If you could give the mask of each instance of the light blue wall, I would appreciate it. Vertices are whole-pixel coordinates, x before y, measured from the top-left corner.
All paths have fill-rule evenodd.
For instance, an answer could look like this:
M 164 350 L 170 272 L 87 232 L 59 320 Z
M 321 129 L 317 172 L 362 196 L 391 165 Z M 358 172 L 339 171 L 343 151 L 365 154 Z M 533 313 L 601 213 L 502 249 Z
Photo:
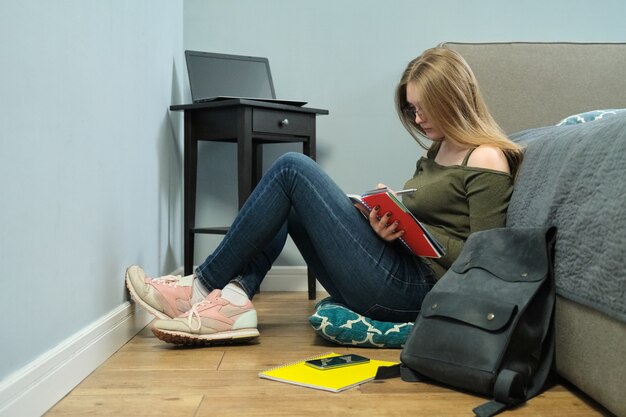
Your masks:
M 587 0 L 484 0 L 478 1 L 456 0 L 396 0 L 387 2 L 378 0 L 252 0 L 224 1 L 186 0 L 184 4 L 184 47 L 188 49 L 269 57 L 277 93 L 280 97 L 308 100 L 311 107 L 330 109 L 330 115 L 318 118 L 318 161 L 347 192 L 360 192 L 383 182 L 393 187 L 400 187 L 413 173 L 414 163 L 422 153 L 399 124 L 393 108 L 393 94 L 396 83 L 407 62 L 425 49 L 444 41 L 477 42 L 528 41 L 626 42 L 626 1 L 616 0 L 591 2 Z M 200 172 L 198 216 L 200 224 L 229 224 L 236 211 L 234 174 L 226 175 L 235 163 L 234 149 L 223 144 L 211 144 L 201 149 L 201 158 L 207 161 Z M 302 260 L 292 247 L 278 260 L 285 265 L 302 264 Z M 214 242 L 200 240 L 196 253 L 196 262 L 214 248 Z M 293 149 L 283 145 L 282 150 Z
M 181 264 L 181 194 L 182 146 L 180 140 L 181 120 L 168 112 L 169 103 L 180 101 L 182 61 L 182 2 L 171 0 L 3 0 L 0 4 L 0 244 L 0 338 L 0 380 L 125 302 L 123 276 L 126 265 L 139 262 L 154 273 L 170 272 Z

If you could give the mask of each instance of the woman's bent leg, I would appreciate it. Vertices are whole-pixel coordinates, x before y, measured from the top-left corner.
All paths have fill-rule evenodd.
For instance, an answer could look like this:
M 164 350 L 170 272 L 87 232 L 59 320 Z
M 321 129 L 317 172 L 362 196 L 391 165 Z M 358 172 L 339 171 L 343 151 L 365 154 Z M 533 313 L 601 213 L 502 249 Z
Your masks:
M 273 262 L 284 242 L 282 235 L 285 223 L 289 218 L 289 230 L 310 267 L 330 293 L 361 313 L 372 312 L 374 318 L 386 315 L 397 316 L 409 311 L 413 315 L 419 308 L 421 299 L 434 282 L 430 270 L 414 257 L 381 240 L 342 191 L 314 161 L 302 154 L 290 153 L 281 157 L 267 172 L 242 208 L 230 230 L 216 250 L 196 271 L 198 278 L 209 288 L 222 288 L 234 277 L 242 273 L 258 255 L 271 246 L 264 269 Z M 254 292 L 262 277 L 257 276 L 253 279 L 243 280 L 247 293 Z
M 240 211 L 225 237 L 212 254 L 196 269 L 195 274 L 207 288 L 222 288 L 236 277 L 239 282 L 250 297 L 254 294 L 269 269 L 282 250 L 287 236 L 286 221 L 292 206 L 291 188 L 302 170 L 299 165 L 310 158 L 297 154 L 286 154 L 277 161 L 262 178 Z

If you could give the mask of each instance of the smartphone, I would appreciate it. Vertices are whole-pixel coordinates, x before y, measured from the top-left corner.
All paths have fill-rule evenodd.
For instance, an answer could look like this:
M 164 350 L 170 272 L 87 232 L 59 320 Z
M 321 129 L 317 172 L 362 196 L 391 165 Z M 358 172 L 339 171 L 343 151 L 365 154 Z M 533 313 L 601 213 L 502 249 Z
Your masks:
M 326 358 L 305 361 L 305 364 L 314 368 L 321 370 L 325 370 L 348 366 L 361 364 L 368 363 L 370 359 L 359 355 L 351 354 L 344 355 Z

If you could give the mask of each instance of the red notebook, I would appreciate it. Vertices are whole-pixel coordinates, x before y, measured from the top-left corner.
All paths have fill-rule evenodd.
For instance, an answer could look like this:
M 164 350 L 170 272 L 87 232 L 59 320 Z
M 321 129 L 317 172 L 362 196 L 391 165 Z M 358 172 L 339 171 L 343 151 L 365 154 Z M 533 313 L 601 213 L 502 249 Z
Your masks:
M 441 258 L 445 253 L 445 249 L 415 217 L 397 197 L 387 187 L 375 190 L 369 191 L 359 196 L 349 195 L 352 201 L 358 204 L 362 204 L 361 210 L 366 216 L 373 207 L 380 206 L 380 213 L 392 213 L 388 223 L 398 220 L 399 224 L 398 228 L 404 230 L 404 234 L 399 239 L 411 252 L 417 256 L 433 258 Z

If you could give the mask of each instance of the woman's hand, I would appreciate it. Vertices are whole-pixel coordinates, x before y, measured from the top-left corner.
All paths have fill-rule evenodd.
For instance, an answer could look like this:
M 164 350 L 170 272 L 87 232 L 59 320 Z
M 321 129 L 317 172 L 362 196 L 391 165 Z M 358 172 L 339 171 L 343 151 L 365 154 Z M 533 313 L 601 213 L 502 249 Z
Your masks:
M 376 206 L 371 211 L 369 215 L 369 221 L 372 228 L 379 237 L 386 241 L 390 242 L 395 240 L 404 234 L 404 230 L 398 229 L 399 225 L 399 221 L 395 221 L 390 224 L 389 221 L 392 213 L 380 213 L 380 207 Z

